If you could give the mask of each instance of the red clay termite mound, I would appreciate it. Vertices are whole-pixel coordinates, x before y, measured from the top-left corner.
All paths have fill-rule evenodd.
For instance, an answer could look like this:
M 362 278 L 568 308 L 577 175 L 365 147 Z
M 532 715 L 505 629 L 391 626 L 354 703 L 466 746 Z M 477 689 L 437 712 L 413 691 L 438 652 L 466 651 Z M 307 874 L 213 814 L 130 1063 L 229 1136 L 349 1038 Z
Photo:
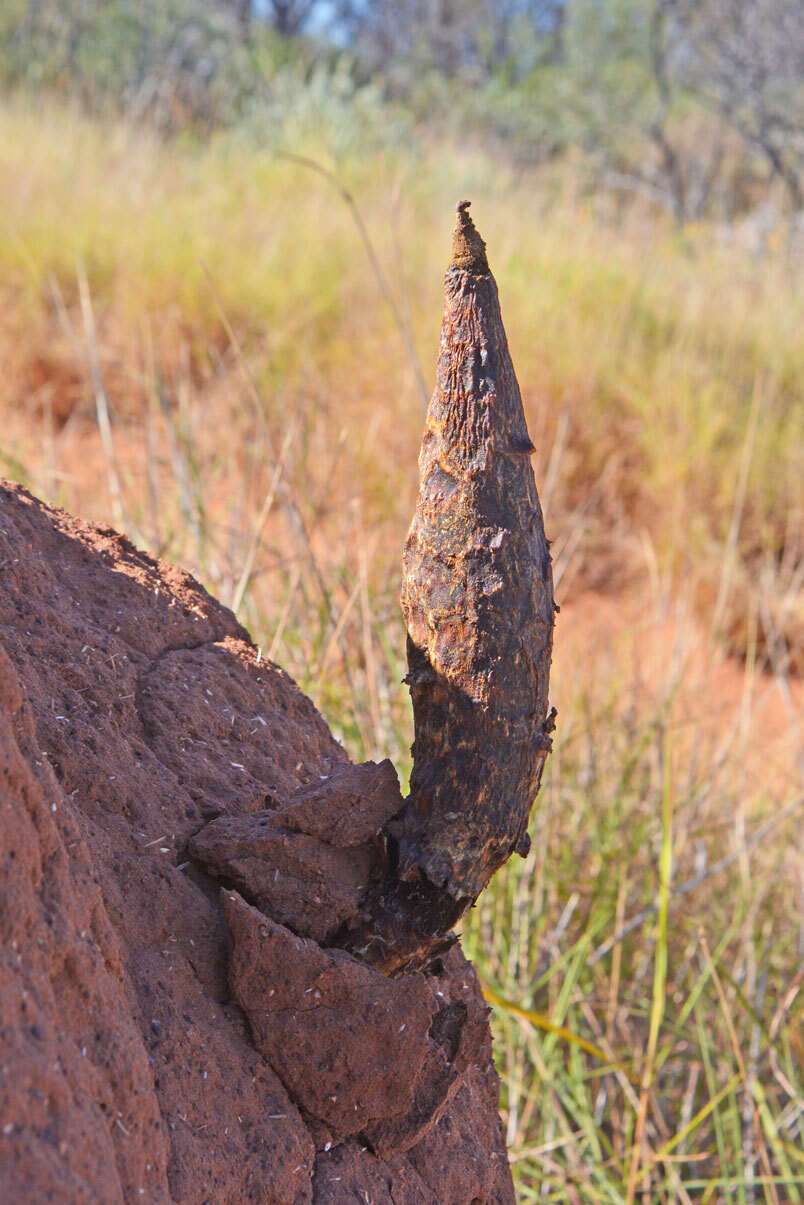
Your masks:
M 152 560 L 111 530 L 85 525 L 6 484 L 0 497 L 0 1200 L 24 1203 L 322 1203 L 367 1199 L 397 1204 L 512 1202 L 485 1008 L 473 972 L 457 949 L 422 972 L 390 979 L 326 943 L 331 930 L 354 911 L 376 867 L 382 826 L 403 806 L 391 764 L 352 766 L 315 709 L 282 670 L 263 661 L 234 617 L 186 574 Z
M 510 1205 L 514 1198 L 497 1109 L 498 1087 L 483 996 L 450 928 L 509 855 L 525 849 L 527 821 L 550 744 L 547 705 L 553 614 L 549 554 L 528 454 L 532 450 L 485 251 L 462 203 L 448 274 L 439 373 L 422 447 L 420 499 L 406 548 L 403 598 L 415 731 L 412 795 L 403 801 L 391 762 L 352 765 L 309 700 L 279 668 L 264 661 L 234 617 L 186 574 L 152 560 L 115 532 L 79 523 L 11 484 L 0 488 L 0 1194 L 1 1201 L 292 1205 L 361 1201 L 392 1205 Z

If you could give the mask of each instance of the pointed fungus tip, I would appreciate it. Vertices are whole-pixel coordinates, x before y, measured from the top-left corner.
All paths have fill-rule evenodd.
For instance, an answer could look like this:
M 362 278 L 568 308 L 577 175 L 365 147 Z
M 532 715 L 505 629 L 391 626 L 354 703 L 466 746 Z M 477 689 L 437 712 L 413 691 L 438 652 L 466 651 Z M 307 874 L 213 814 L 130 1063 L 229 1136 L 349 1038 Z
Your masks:
M 456 224 L 453 232 L 451 264 L 475 275 L 486 275 L 490 271 L 486 255 L 486 244 L 476 229 L 468 211 L 471 201 L 463 200 L 458 203 L 456 208 L 457 212 Z

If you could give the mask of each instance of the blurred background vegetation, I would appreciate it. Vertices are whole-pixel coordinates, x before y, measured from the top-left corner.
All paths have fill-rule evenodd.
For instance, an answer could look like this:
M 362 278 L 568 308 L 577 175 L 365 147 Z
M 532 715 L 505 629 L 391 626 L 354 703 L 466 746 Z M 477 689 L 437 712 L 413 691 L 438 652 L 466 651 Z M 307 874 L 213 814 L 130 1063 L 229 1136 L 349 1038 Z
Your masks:
M 326 108 L 328 122 L 392 145 L 424 123 L 431 137 L 448 137 L 502 150 L 514 164 L 541 164 L 566 155 L 578 156 L 591 189 L 602 185 L 624 194 L 636 191 L 667 208 L 680 223 L 708 216 L 731 218 L 754 208 L 776 184 L 779 205 L 799 209 L 804 199 L 804 32 L 798 0 L 542 0 L 193 0 L 6 0 L 0 14 L 2 46 L 1 77 L 6 85 L 49 89 L 102 113 L 111 110 L 165 132 L 190 129 L 200 132 L 245 121 L 264 137 L 288 120 L 318 121 Z
M 7 0 L 0 7 L 0 469 L 51 502 L 125 531 L 140 545 L 191 570 L 244 620 L 258 644 L 310 693 L 354 758 L 392 756 L 405 779 L 412 733 L 398 601 L 401 547 L 417 493 L 416 458 L 437 350 L 441 284 L 455 202 L 466 195 L 488 245 L 536 454 L 533 461 L 553 548 L 558 615 L 552 695 L 559 712 L 555 747 L 532 821 L 532 852 L 500 872 L 464 925 L 464 939 L 493 1005 L 503 1111 L 521 1201 L 800 1203 L 804 1192 L 801 986 L 804 982 L 804 742 L 804 23 L 799 0 L 180 0 Z

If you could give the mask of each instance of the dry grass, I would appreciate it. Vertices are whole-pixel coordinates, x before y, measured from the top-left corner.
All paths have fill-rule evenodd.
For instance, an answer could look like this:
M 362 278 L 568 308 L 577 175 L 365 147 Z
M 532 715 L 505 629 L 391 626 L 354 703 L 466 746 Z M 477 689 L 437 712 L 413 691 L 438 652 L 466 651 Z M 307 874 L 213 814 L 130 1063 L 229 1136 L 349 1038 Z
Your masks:
M 495 1004 L 503 1101 L 521 1201 L 800 1202 L 804 1191 L 801 1009 L 802 902 L 800 685 L 804 492 L 804 297 L 799 266 L 780 245 L 756 257 L 708 229 L 680 238 L 638 211 L 613 224 L 604 204 L 576 197 L 571 180 L 516 178 L 505 168 L 459 152 L 349 158 L 337 170 L 359 206 L 384 284 L 377 278 L 351 209 L 324 176 L 230 136 L 206 146 L 162 145 L 123 129 L 94 127 L 69 113 L 0 109 L 0 171 L 6 184 L 0 231 L 1 460 L 6 473 L 73 511 L 123 527 L 141 544 L 187 566 L 238 612 L 264 650 L 301 681 L 355 756 L 391 756 L 406 776 L 410 727 L 397 596 L 401 545 L 417 488 L 415 464 L 424 406 L 419 378 L 432 379 L 452 205 L 467 194 L 489 246 L 528 414 L 556 566 L 559 619 L 554 687 L 560 722 L 548 779 L 533 818 L 533 852 L 501 873 L 466 923 L 465 937 Z

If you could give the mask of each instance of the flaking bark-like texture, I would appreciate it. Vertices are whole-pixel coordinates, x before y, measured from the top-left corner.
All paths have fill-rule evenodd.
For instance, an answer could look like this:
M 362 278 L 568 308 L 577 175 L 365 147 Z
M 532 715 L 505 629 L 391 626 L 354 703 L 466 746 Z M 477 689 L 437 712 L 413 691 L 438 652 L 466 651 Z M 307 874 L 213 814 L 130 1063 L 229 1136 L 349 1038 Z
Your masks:
M 402 607 L 408 633 L 408 675 L 415 720 L 411 793 L 399 830 L 399 875 L 413 884 L 423 878 L 457 902 L 473 901 L 513 850 L 526 851 L 528 818 L 549 748 L 548 693 L 554 611 L 550 555 L 529 454 L 533 451 L 501 316 L 497 287 L 486 260 L 485 247 L 461 202 L 453 243 L 453 261 L 445 276 L 445 300 L 436 388 L 430 403 L 419 461 L 421 483 L 417 507 L 405 547 Z

